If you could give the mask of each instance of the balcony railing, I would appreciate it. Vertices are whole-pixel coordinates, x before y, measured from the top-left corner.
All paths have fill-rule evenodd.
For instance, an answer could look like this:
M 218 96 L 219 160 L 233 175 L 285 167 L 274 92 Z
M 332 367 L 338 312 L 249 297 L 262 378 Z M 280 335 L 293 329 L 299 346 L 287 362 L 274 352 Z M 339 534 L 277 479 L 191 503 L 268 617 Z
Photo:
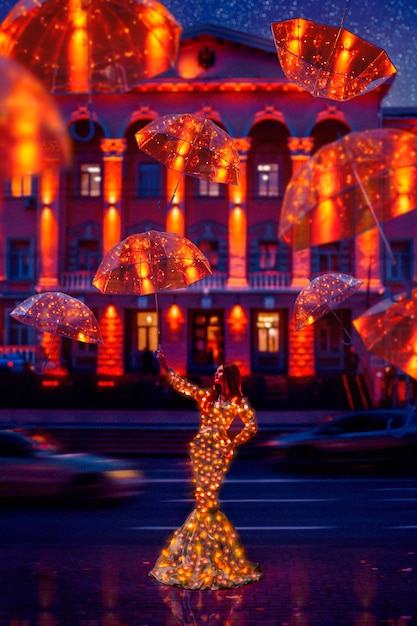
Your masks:
M 60 279 L 60 283 L 63 289 L 67 292 L 78 292 L 82 291 L 85 292 L 90 291 L 94 292 L 98 290 L 92 285 L 92 281 L 94 277 L 95 273 L 93 272 L 82 270 L 83 271 L 66 272 L 62 273 Z
M 248 285 L 251 290 L 275 290 L 287 287 L 291 284 L 291 272 L 251 272 L 248 277 Z M 67 292 L 95 292 L 96 288 L 91 284 L 95 273 L 87 271 L 75 271 L 73 272 L 65 272 L 61 275 L 60 282 L 63 290 Z M 206 292 L 223 290 L 227 290 L 227 272 L 216 272 L 189 286 L 186 289 L 201 292 Z
M 34 364 L 36 360 L 36 347 L 32 345 L 5 345 L 0 347 L 0 357 L 5 358 L 12 355 L 18 355 L 28 363 Z
M 249 287 L 253 290 L 274 290 L 290 286 L 291 284 L 291 272 L 286 272 L 271 271 L 269 272 L 251 272 L 249 275 Z

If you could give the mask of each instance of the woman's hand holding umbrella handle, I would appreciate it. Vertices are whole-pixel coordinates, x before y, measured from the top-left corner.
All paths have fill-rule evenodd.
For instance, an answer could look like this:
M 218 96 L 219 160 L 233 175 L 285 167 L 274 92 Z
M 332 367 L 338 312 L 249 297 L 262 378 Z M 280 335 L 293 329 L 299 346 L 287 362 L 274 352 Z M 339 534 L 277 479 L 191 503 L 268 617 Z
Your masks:
M 157 349 L 159 350 L 155 351 L 155 356 L 163 370 L 166 372 L 170 369 L 167 363 L 166 357 L 161 349 Z

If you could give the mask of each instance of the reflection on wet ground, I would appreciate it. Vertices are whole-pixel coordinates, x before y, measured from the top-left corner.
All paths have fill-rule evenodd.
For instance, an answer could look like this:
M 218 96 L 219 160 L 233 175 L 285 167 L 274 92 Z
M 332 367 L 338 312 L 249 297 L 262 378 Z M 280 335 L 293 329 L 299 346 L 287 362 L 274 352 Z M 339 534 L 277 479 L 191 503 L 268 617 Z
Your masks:
M 158 547 L 124 546 L 91 547 L 57 546 L 40 548 L 28 547 L 0 547 L 0 626 L 190 626 L 378 626 L 405 626 L 417 623 L 417 553 L 407 547 L 354 547 L 284 546 L 280 547 L 248 546 L 251 556 L 262 564 L 265 574 L 264 580 L 245 587 L 221 591 L 188 591 L 159 585 L 147 576 L 158 553 Z

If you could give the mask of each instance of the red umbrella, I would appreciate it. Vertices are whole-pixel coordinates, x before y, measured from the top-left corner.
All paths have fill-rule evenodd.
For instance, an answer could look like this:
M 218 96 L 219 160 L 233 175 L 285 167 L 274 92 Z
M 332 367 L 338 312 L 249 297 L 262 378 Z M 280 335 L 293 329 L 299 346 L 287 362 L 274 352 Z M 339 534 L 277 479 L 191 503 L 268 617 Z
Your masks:
M 374 305 L 352 322 L 367 349 L 417 380 L 417 289 L 413 289 L 411 294 L 404 293 L 400 294 L 393 299 L 386 298 Z
M 105 256 L 101 262 L 92 283 L 103 293 L 112 294 L 132 294 L 143 295 L 155 293 L 164 290 L 170 290 L 183 288 L 211 274 L 210 266 L 205 256 L 189 239 L 175 233 L 150 230 L 151 231 L 130 235 L 111 249 Z
M 300 18 L 272 23 L 272 30 L 280 62 L 285 75 L 292 81 L 313 95 L 340 101 L 348 100 L 373 89 L 388 79 L 396 70 L 385 51 L 341 27 L 328 26 Z
M 98 322 L 91 310 L 81 301 L 64 293 L 58 292 L 42 292 L 42 293 L 31 296 L 19 304 L 11 311 L 10 315 L 21 323 L 34 327 L 43 332 L 51 333 L 53 337 L 49 346 L 49 352 L 51 351 L 53 340 L 58 335 L 85 343 L 103 344 L 103 340 Z M 49 353 L 39 369 L 38 373 L 43 373 L 49 359 Z
M 186 113 L 162 116 L 148 124 L 135 134 L 139 148 L 171 169 L 212 182 L 216 182 L 237 185 L 240 168 L 240 161 L 237 149 L 229 134 L 208 119 Z
M 157 314 L 158 310 L 157 292 L 165 290 L 172 290 L 184 288 L 212 273 L 209 263 L 198 247 L 185 237 L 173 232 L 151 231 L 131 235 L 109 250 L 101 262 L 93 280 L 93 285 L 103 293 L 110 294 L 131 294 L 144 295 L 154 293 Z M 160 330 L 158 326 L 158 335 Z
M 14 176 L 22 176 L 28 174 L 39 174 L 46 166 L 50 158 L 56 159 L 62 166 L 70 164 L 70 142 L 66 127 L 53 99 L 36 77 L 20 64 L 8 58 L 0 57 L 0 149 L 2 157 L 0 165 L 0 181 L 8 180 Z
M 417 207 L 417 135 L 407 131 L 386 128 L 349 133 L 339 140 L 325 145 L 297 169 L 286 189 L 280 216 L 279 237 L 297 249 L 301 249 L 351 237 L 373 228 L 377 227 L 392 258 L 391 250 L 382 230 L 381 223 L 413 210 Z
M 129 90 L 143 80 L 169 70 L 174 65 L 178 50 L 181 28 L 164 5 L 154 0 L 20 0 L 7 15 L 0 27 L 0 53 L 18 60 L 38 76 L 51 93 L 82 93 L 99 92 L 119 93 Z

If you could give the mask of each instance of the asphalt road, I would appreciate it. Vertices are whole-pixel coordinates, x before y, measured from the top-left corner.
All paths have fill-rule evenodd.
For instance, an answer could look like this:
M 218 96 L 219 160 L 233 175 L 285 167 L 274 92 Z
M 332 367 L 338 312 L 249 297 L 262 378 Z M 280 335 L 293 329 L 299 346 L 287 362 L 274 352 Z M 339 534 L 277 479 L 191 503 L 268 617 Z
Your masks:
M 184 457 L 165 458 L 147 457 L 138 462 L 147 476 L 142 494 L 127 502 L 108 507 L 76 508 L 36 504 L 2 505 L 0 520 L 0 624 L 24 626 L 167 626 L 202 625 L 277 626 L 363 626 L 371 624 L 391 624 L 407 626 L 417 623 L 417 553 L 415 546 L 417 523 L 417 477 L 340 475 L 336 477 L 278 472 L 264 459 L 242 456 L 235 459 L 222 492 L 222 509 L 237 528 L 252 561 L 260 562 L 265 574 L 264 579 L 247 587 L 217 592 L 188 592 L 159 585 L 149 578 L 148 573 L 171 532 L 185 520 L 193 505 L 188 460 Z
M 291 473 L 276 469 L 266 458 L 241 456 L 235 459 L 221 492 L 221 507 L 239 531 L 245 542 L 262 545 L 301 544 L 336 544 L 366 545 L 370 543 L 396 545 L 417 537 L 417 476 L 388 475 L 349 473 L 334 475 L 327 473 Z M 158 545 L 182 522 L 193 507 L 193 499 L 190 468 L 187 457 L 147 457 L 137 462 L 145 477 L 142 494 L 130 500 L 113 505 L 81 508 L 31 504 L 7 504 L 3 507 L 0 522 L 0 544 L 34 543 L 91 545 L 117 543 Z

